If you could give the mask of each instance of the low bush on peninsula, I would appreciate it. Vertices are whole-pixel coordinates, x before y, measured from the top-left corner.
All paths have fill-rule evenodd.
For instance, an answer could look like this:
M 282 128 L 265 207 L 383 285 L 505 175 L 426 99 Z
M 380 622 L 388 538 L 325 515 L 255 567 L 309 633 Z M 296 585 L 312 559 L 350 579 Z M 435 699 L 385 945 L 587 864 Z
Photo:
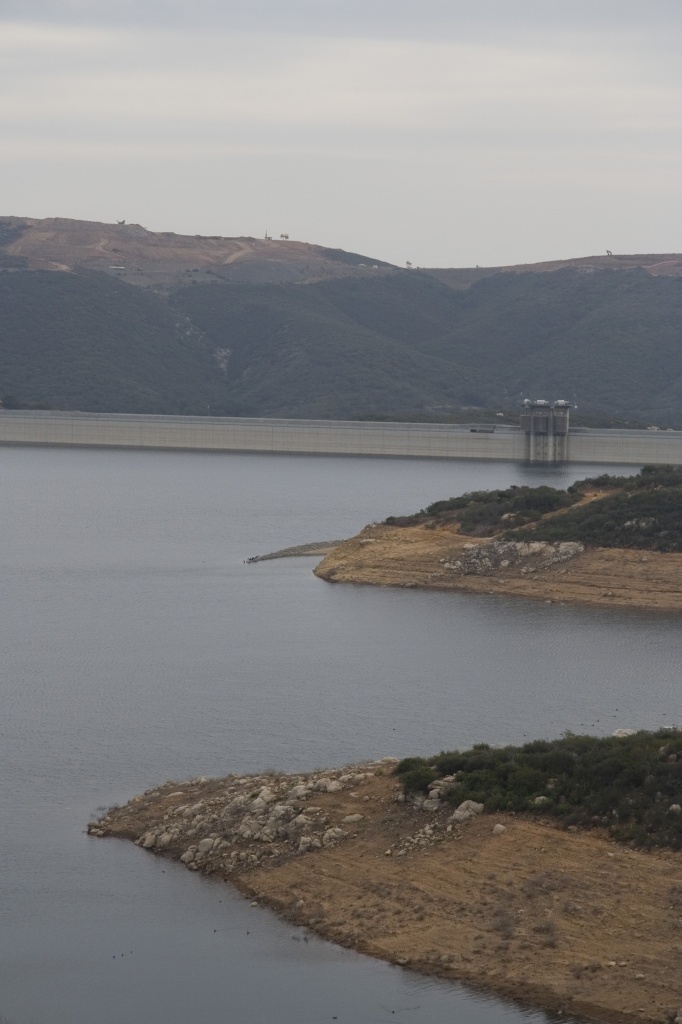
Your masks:
M 522 525 L 536 522 L 548 513 L 572 506 L 582 497 L 578 492 L 571 493 L 546 486 L 533 487 L 511 485 L 510 489 L 470 492 L 461 496 L 435 502 L 416 514 L 400 517 L 389 517 L 384 521 L 389 525 L 407 526 L 422 522 L 436 524 L 459 523 L 461 533 L 474 536 L 492 536 L 511 524 Z
M 553 541 L 578 540 L 586 545 L 657 550 L 663 552 L 682 551 L 682 470 L 664 466 L 647 466 L 635 477 L 610 477 L 606 475 L 577 483 L 569 491 L 580 494 L 596 488 L 608 492 L 604 497 L 576 508 L 570 509 L 564 514 L 538 523 L 532 535 L 524 531 L 514 532 L 515 538 Z
M 510 540 L 578 541 L 591 546 L 647 549 L 665 552 L 682 551 L 682 470 L 676 467 L 645 466 L 639 474 L 628 477 L 604 475 L 576 482 L 565 491 L 543 486 L 535 488 L 513 486 L 505 490 L 478 491 L 434 503 L 411 516 L 387 517 L 386 525 L 406 526 L 420 524 L 431 526 L 458 524 L 461 533 L 472 536 L 488 536 L 501 535 Z M 596 491 L 603 492 L 602 496 L 586 503 L 579 504 L 586 496 Z
M 640 732 L 625 736 L 598 737 L 568 733 L 554 741 L 538 740 L 519 746 L 493 747 L 479 743 L 469 750 L 445 752 L 431 758 L 409 757 L 397 764 L 396 771 L 406 792 L 427 792 L 431 783 L 449 776 L 453 778 L 444 788 L 449 802 L 457 806 L 466 799 L 483 803 L 486 811 L 521 812 L 554 817 L 563 827 L 605 828 L 615 839 L 645 848 L 661 846 L 682 850 L 682 732 L 666 729 Z

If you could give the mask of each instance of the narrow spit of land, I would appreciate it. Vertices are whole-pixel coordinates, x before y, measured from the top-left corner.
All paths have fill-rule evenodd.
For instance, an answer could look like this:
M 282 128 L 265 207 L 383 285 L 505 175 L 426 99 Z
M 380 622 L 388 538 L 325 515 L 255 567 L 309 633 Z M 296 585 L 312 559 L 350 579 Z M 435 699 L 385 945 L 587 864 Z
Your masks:
M 249 564 L 264 561 L 282 558 L 306 556 L 323 556 L 328 554 L 343 541 L 339 540 L 327 541 L 310 542 L 305 544 L 289 547 L 265 554 L 252 556 L 244 561 Z
M 182 862 L 189 869 L 231 881 L 245 896 L 336 942 L 412 970 L 462 982 L 530 1005 L 605 1022 L 641 1021 L 653 1024 L 676 1020 L 682 1006 L 682 884 L 680 854 L 665 850 L 645 853 L 613 843 L 596 831 L 560 831 L 548 820 L 506 813 L 453 816 L 453 806 L 406 798 L 393 772 L 394 758 L 335 770 L 295 776 L 271 775 L 169 782 L 134 799 L 87 826 L 90 835 L 123 837 L 156 854 Z
M 635 477 L 602 477 L 575 483 L 566 492 L 547 487 L 512 487 L 507 490 L 476 492 L 438 502 L 413 515 L 394 517 L 368 527 L 330 552 L 315 569 L 316 574 L 327 581 L 392 586 L 415 587 L 501 595 L 517 595 L 556 602 L 682 612 L 682 471 L 668 467 L 647 467 Z

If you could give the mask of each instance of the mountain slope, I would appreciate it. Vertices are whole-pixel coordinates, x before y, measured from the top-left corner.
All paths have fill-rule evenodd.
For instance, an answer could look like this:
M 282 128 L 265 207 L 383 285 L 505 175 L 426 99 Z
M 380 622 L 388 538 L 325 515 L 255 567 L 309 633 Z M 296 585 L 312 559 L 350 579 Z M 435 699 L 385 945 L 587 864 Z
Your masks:
M 173 294 L 173 307 L 181 311 L 206 334 L 212 345 L 229 350 L 224 399 L 251 415 L 341 417 L 381 413 L 393 409 L 455 408 L 470 401 L 477 375 L 475 371 L 462 372 L 451 359 L 443 359 L 421 351 L 388 322 L 394 314 L 390 300 L 400 294 L 400 282 L 395 279 L 381 297 L 370 299 L 374 316 L 353 314 L 355 287 L 349 297 L 341 290 L 345 302 L 335 302 L 323 286 L 271 287 L 200 286 Z
M 576 400 L 582 413 L 679 427 L 682 420 L 682 258 L 650 256 L 597 257 L 520 267 L 441 271 L 402 270 L 356 254 L 288 240 L 192 237 L 150 232 L 138 225 L 0 217 L 0 393 L 19 403 L 94 410 L 311 417 L 448 417 L 467 409 L 511 409 L 522 396 Z
M 682 421 L 682 280 L 654 277 L 636 269 L 619 273 L 563 270 L 550 274 L 500 275 L 483 280 L 464 292 L 453 290 L 422 273 L 393 272 L 378 279 L 340 279 L 301 286 L 248 288 L 205 286 L 175 292 L 171 302 L 203 330 L 214 345 L 232 350 L 227 387 L 232 397 L 244 399 L 249 409 L 263 414 L 348 416 L 378 413 L 446 412 L 459 406 L 508 407 L 526 395 L 575 399 L 581 410 L 668 424 Z
M 480 282 L 461 294 L 455 329 L 428 346 L 429 352 L 442 358 L 455 357 L 462 367 L 479 370 L 483 364 L 492 370 L 480 399 L 482 406 L 499 403 L 521 395 L 574 398 L 584 411 L 604 411 L 646 420 L 680 421 L 682 405 L 682 280 L 670 278 L 653 278 L 640 268 L 617 273 L 603 271 L 587 274 L 570 269 L 542 275 L 500 275 Z
M 0 394 L 7 403 L 95 411 L 163 413 L 202 413 L 211 401 L 219 374 L 215 358 L 197 330 L 158 298 L 99 274 L 55 274 L 44 272 L 0 274 Z

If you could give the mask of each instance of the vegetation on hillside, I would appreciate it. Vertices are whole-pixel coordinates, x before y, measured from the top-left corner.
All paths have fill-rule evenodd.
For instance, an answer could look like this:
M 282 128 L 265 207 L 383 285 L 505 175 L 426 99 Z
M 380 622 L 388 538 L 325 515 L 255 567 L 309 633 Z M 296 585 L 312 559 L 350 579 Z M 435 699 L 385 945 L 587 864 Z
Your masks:
M 0 396 L 7 407 L 39 407 L 101 412 L 204 413 L 215 396 L 221 373 L 210 349 L 196 328 L 155 296 L 98 273 L 21 272 L 0 274 Z
M 418 352 L 413 339 L 397 329 L 390 297 L 399 294 L 398 281 L 391 275 L 378 279 L 367 292 L 361 279 L 341 279 L 338 290 L 324 285 L 200 285 L 174 293 L 171 302 L 198 326 L 213 345 L 230 349 L 225 395 L 247 415 L 324 418 L 339 418 L 378 413 L 390 409 L 424 409 L 434 405 L 448 410 L 468 403 L 478 393 L 471 374 L 460 370 L 453 362 Z M 364 301 L 389 320 L 382 327 L 361 313 Z M 412 318 L 416 331 L 424 310 L 415 295 Z M 436 287 L 449 295 L 448 288 Z M 334 300 L 343 295 L 344 303 Z
M 521 396 L 576 399 L 582 414 L 599 414 L 604 420 L 679 425 L 682 391 L 682 279 L 653 277 L 642 270 L 496 274 L 456 291 L 426 272 L 393 270 L 306 283 L 256 285 L 218 280 L 181 288 L 167 296 L 127 285 L 102 273 L 45 273 L 20 270 L 21 261 L 0 252 L 0 394 L 14 395 L 21 403 L 113 411 L 179 412 L 324 418 L 391 417 L 443 420 L 478 417 L 475 409 L 513 412 Z M 338 259 L 357 264 L 361 256 L 339 253 Z M 8 245 L 15 228 L 6 224 L 4 243 Z
M 596 488 L 608 492 L 604 497 L 569 510 L 565 514 L 540 521 L 532 532 L 532 539 L 554 541 L 578 541 L 591 546 L 648 549 L 664 552 L 682 551 L 682 470 L 674 467 L 647 466 L 638 475 L 631 477 L 612 477 L 605 475 L 575 483 L 568 491 L 576 497 Z M 528 531 L 513 531 L 516 538 L 531 539 Z
M 495 748 L 479 743 L 469 750 L 445 752 L 431 758 L 407 757 L 395 769 L 406 791 L 425 792 L 437 779 L 450 778 L 443 790 L 448 801 L 456 806 L 469 799 L 484 804 L 485 811 L 521 812 L 555 818 L 560 825 L 607 829 L 614 838 L 644 847 L 663 846 L 682 849 L 682 732 L 664 729 L 653 732 L 642 731 L 626 736 L 596 737 L 569 733 L 556 741 L 537 740 L 524 745 Z
M 492 536 L 511 524 L 520 525 L 537 522 L 543 515 L 569 507 L 580 499 L 579 493 L 560 490 L 545 485 L 535 488 L 513 485 L 509 488 L 486 491 L 469 492 L 461 496 L 435 502 L 419 512 L 410 516 L 396 517 L 390 516 L 385 521 L 387 525 L 408 526 L 420 523 L 444 525 L 450 523 L 459 523 L 461 533 L 476 536 Z
M 473 492 L 433 503 L 415 514 L 404 516 L 390 516 L 385 521 L 387 525 L 406 526 L 421 524 L 433 526 L 457 523 L 461 533 L 481 537 L 499 535 L 511 540 L 579 541 L 586 545 L 658 550 L 664 552 L 682 551 L 682 469 L 664 466 L 645 466 L 638 475 L 617 477 L 605 475 L 576 482 L 564 491 L 545 486 L 534 488 L 513 485 L 506 489 Z M 595 492 L 604 492 L 602 496 L 583 504 L 579 504 L 584 497 Z
M 233 374 L 228 385 L 233 399 L 239 398 L 250 411 L 273 415 L 349 417 L 414 412 L 445 419 L 460 407 L 512 408 L 521 396 L 576 399 L 582 413 L 668 425 L 679 424 L 682 387 L 682 279 L 652 277 L 642 270 L 585 272 L 566 270 L 545 274 L 497 274 L 456 292 L 426 273 L 397 271 L 372 278 L 345 278 L 303 285 L 201 285 L 175 293 L 172 302 L 195 322 L 216 345 L 229 345 L 233 353 Z

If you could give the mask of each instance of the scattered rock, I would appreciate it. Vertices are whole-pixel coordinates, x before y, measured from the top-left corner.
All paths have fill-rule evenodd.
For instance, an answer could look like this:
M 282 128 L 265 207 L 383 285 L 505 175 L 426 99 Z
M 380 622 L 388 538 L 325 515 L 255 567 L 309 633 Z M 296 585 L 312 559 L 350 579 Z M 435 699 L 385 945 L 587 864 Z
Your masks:
M 484 809 L 484 805 L 485 804 L 470 800 L 465 800 L 458 806 L 457 810 L 464 811 L 464 810 L 469 811 L 474 814 L 481 814 Z
M 300 784 L 295 786 L 290 790 L 288 795 L 289 799 L 301 799 L 307 796 L 309 791 L 305 785 Z
M 312 795 L 336 794 L 353 787 L 362 787 L 377 775 L 386 775 L 398 761 L 390 757 L 376 762 L 342 770 L 318 772 L 296 778 L 268 774 L 244 777 L 230 776 L 215 787 L 204 789 L 204 798 L 196 800 L 198 788 L 208 786 L 205 778 L 190 780 L 182 790 L 174 783 L 148 791 L 140 798 L 131 800 L 128 809 L 135 808 L 132 818 L 141 813 L 145 826 L 134 840 L 136 845 L 156 853 L 174 856 L 190 870 L 210 873 L 221 870 L 228 875 L 235 870 L 246 871 L 263 863 L 266 858 L 276 858 L 285 854 L 308 853 L 343 842 L 349 834 L 343 825 L 353 825 L 365 819 L 362 813 L 346 814 L 338 823 L 330 819 L 329 808 L 323 798 L 313 807 Z M 97 837 L 110 834 L 119 814 L 88 822 L 87 834 Z M 160 800 L 157 820 L 149 815 L 158 809 L 150 806 L 137 810 L 140 804 L 148 804 L 150 800 Z M 350 791 L 349 795 L 369 802 L 370 797 Z M 440 800 L 435 796 L 431 801 L 440 807 Z
M 463 822 L 475 815 L 482 813 L 484 809 L 484 804 L 469 800 L 464 800 L 457 808 L 450 819 L 455 822 Z
M 496 575 L 500 570 L 507 569 L 510 565 L 519 566 L 524 562 L 531 562 L 520 568 L 521 573 L 533 572 L 551 567 L 574 558 L 584 550 L 584 546 L 578 542 L 553 543 L 541 541 L 524 542 L 506 541 L 492 541 L 479 544 L 469 543 L 462 545 L 462 557 L 453 561 L 443 560 L 441 563 L 444 569 L 456 575 Z
M 462 811 L 458 809 L 452 814 L 451 820 L 452 822 L 459 823 L 465 822 L 474 816 L 472 812 L 468 811 Z

